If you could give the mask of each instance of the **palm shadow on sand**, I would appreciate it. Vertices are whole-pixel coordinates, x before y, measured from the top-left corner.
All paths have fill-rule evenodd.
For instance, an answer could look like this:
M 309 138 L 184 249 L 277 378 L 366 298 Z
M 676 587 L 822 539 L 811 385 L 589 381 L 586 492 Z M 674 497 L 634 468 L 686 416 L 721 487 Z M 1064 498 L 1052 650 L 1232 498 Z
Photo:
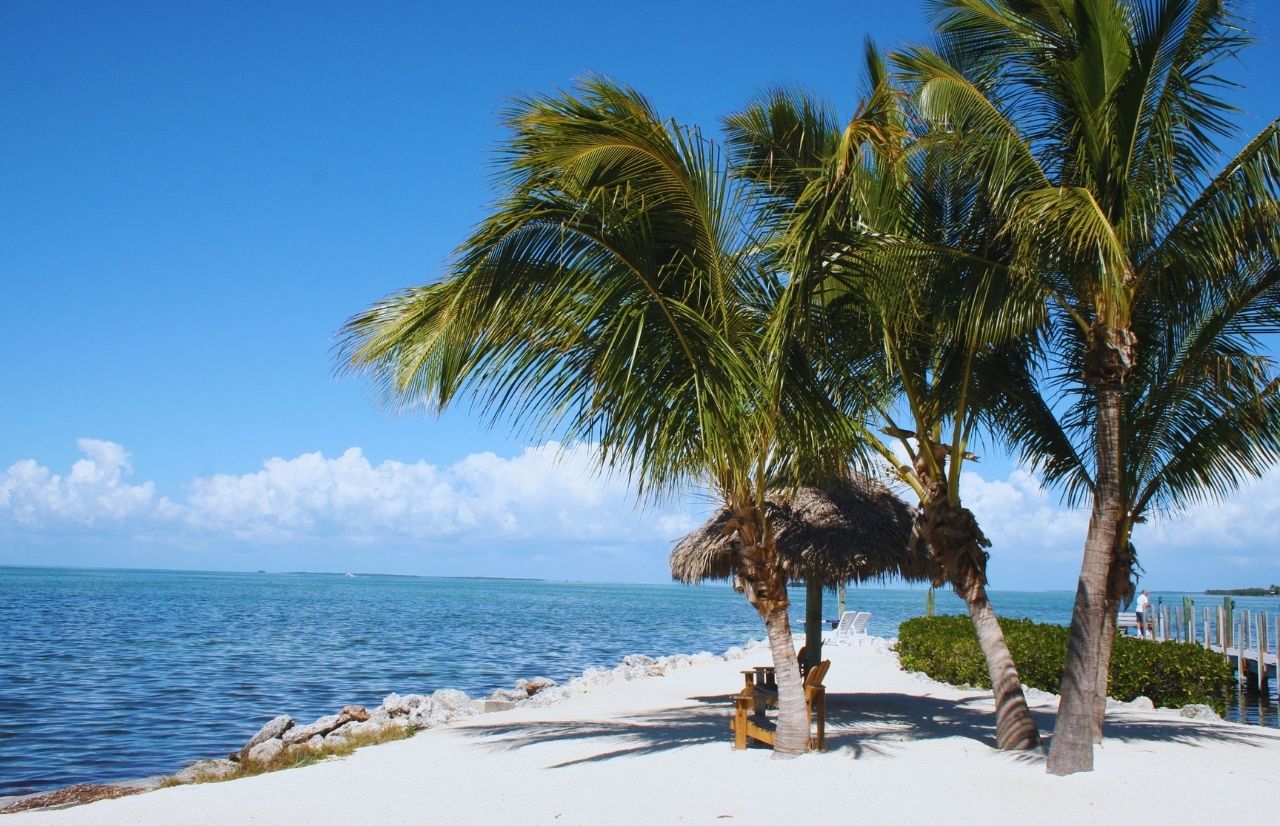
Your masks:
M 467 725 L 459 730 L 477 739 L 479 747 L 501 751 L 564 741 L 598 742 L 601 750 L 555 764 L 551 768 L 601 762 L 620 757 L 659 753 L 706 743 L 719 743 L 730 749 L 733 738 L 729 726 L 733 703 L 727 695 L 691 697 L 700 705 L 670 708 L 612 720 L 538 721 L 493 725 Z M 902 743 L 958 737 L 995 749 L 995 720 L 987 697 L 956 700 L 889 692 L 828 694 L 827 702 L 826 752 L 861 759 L 876 756 L 893 757 Z M 1127 742 L 1172 741 L 1195 746 L 1210 743 L 1259 744 L 1280 739 L 1280 732 L 1258 727 L 1223 727 L 1188 719 L 1145 720 L 1108 718 L 1104 737 Z M 1052 709 L 1031 709 L 1036 724 L 1047 741 L 1056 715 Z M 1043 762 L 1042 752 L 1010 755 L 1021 761 Z

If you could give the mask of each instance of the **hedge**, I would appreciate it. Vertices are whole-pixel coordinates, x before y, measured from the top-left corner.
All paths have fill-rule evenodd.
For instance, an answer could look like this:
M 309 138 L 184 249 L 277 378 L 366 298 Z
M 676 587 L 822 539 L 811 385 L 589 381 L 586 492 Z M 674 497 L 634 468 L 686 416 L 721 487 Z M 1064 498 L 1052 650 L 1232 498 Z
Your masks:
M 1224 713 L 1228 696 L 1235 688 L 1235 679 L 1225 658 L 1194 644 L 1156 641 L 1118 636 L 1113 647 L 1108 695 L 1124 702 L 1145 695 L 1158 707 L 1178 707 L 1192 703 L 1205 703 Z M 916 617 L 901 624 L 897 649 L 903 669 L 922 672 L 941 682 L 990 688 L 990 680 L 971 620 L 963 616 Z M 1017 619 L 999 620 L 1023 684 L 1054 693 L 1060 690 L 1068 639 L 1067 627 Z

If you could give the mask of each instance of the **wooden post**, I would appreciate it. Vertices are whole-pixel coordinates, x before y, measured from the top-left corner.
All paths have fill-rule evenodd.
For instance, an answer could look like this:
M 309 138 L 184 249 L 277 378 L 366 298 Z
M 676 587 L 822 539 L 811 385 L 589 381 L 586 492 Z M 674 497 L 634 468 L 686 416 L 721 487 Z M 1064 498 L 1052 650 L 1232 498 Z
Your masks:
M 744 690 L 735 697 L 735 715 L 732 725 L 734 732 L 734 749 L 743 749 L 747 748 L 748 715 L 753 707 L 752 687 L 748 676 L 748 683 Z
M 1170 632 L 1171 627 L 1170 623 L 1169 606 L 1162 604 L 1160 612 L 1160 634 L 1159 639 L 1163 641 L 1168 641 L 1173 636 Z
M 806 636 L 805 646 L 806 662 L 801 664 L 803 672 L 807 673 L 808 669 L 820 662 L 822 658 L 822 608 L 824 585 L 816 576 L 810 576 L 806 581 L 806 618 L 805 622 Z
M 1178 641 L 1182 641 L 1186 630 L 1185 620 L 1181 606 L 1175 606 L 1174 611 L 1174 621 L 1175 629 L 1174 638 Z
M 1265 694 L 1267 686 L 1267 672 L 1265 658 L 1267 651 L 1267 631 L 1265 614 L 1260 613 L 1255 619 L 1257 638 L 1257 660 L 1258 664 L 1257 681 L 1257 688 L 1260 694 Z
M 1248 611 L 1240 611 L 1238 617 L 1241 624 L 1238 630 L 1234 629 L 1235 648 L 1237 653 L 1237 675 L 1240 686 L 1247 691 L 1247 670 L 1245 657 L 1248 628 L 1247 624 L 1248 618 Z

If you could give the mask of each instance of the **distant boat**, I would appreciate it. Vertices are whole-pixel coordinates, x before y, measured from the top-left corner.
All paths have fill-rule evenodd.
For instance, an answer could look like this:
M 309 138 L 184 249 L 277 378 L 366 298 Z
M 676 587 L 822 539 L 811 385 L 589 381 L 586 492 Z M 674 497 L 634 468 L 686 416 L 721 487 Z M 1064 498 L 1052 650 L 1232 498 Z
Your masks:
M 350 578 L 354 578 L 355 574 L 348 572 L 343 576 Z

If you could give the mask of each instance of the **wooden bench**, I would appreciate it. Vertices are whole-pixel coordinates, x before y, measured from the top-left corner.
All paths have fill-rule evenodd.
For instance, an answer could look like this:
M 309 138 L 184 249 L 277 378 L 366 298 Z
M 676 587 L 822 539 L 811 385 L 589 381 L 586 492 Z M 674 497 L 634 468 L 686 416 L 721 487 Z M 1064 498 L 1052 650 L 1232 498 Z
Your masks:
M 1137 616 L 1136 612 L 1118 612 L 1116 625 L 1117 629 L 1121 629 L 1138 628 Z
M 734 732 L 734 749 L 746 749 L 749 740 L 755 740 L 770 746 L 775 745 L 775 729 L 759 724 L 767 708 L 776 707 L 779 701 L 773 667 L 763 666 L 755 669 L 744 671 L 744 688 L 734 696 L 735 708 L 730 724 Z M 808 728 L 816 724 L 816 733 L 809 737 L 808 748 L 821 751 L 825 749 L 825 688 L 822 682 L 831 662 L 827 659 L 808 671 L 803 684 Z

